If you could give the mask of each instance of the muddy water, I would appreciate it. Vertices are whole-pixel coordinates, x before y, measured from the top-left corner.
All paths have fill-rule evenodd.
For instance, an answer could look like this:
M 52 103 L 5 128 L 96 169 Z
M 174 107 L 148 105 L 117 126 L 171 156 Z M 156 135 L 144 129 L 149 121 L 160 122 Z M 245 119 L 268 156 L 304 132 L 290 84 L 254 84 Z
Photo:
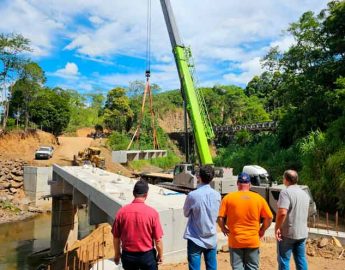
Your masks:
M 16 269 L 25 270 L 32 270 L 36 268 L 28 265 L 28 256 L 34 252 L 40 251 L 49 248 L 50 244 L 51 216 L 47 214 L 43 214 L 31 219 L 14 223 L 4 224 L 0 224 L 0 270 L 12 270 Z

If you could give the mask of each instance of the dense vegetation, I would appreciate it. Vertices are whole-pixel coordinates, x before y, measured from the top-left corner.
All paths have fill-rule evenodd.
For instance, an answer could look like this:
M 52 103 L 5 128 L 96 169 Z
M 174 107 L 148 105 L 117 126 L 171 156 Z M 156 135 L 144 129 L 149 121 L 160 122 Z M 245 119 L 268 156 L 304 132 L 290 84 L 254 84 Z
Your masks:
M 300 171 L 301 182 L 309 185 L 321 209 L 338 209 L 345 210 L 345 200 L 343 195 L 345 191 L 345 80 L 345 1 L 333 1 L 328 4 L 328 8 L 317 15 L 307 11 L 297 22 L 291 24 L 288 31 L 295 38 L 295 43 L 285 52 L 280 52 L 278 48 L 272 48 L 268 54 L 263 60 L 263 65 L 268 69 L 264 73 L 253 78 L 246 88 L 245 93 L 249 96 L 255 96 L 263 102 L 272 119 L 279 120 L 279 130 L 277 134 L 263 135 L 254 137 L 244 145 L 232 144 L 221 150 L 217 160 L 218 164 L 232 166 L 238 172 L 244 164 L 257 163 L 265 167 L 269 168 L 275 179 L 280 180 L 284 170 L 288 168 L 294 168 Z
M 283 52 L 277 47 L 272 48 L 262 61 L 265 71 L 260 75 L 253 78 L 244 89 L 236 86 L 222 85 L 201 89 L 204 95 L 212 125 L 241 124 L 272 120 L 280 121 L 277 133 L 251 134 L 245 131 L 236 133 L 231 143 L 226 145 L 222 140 L 215 161 L 217 165 L 233 167 L 237 174 L 245 164 L 258 164 L 268 169 L 275 180 L 280 181 L 282 173 L 288 168 L 294 168 L 300 172 L 301 182 L 309 185 L 321 209 L 336 209 L 345 210 L 345 200 L 343 194 L 345 190 L 345 34 L 345 1 L 333 1 L 319 14 L 307 12 L 296 22 L 291 24 L 287 31 L 295 40 L 288 50 Z M 64 132 L 72 132 L 81 127 L 92 127 L 99 124 L 113 132 L 108 141 L 109 147 L 115 150 L 126 149 L 137 127 L 140 116 L 142 95 L 144 87 L 144 82 L 132 82 L 127 89 L 118 87 L 110 90 L 106 96 L 99 94 L 86 95 L 70 89 L 52 88 L 45 87 L 45 73 L 38 64 L 25 57 L 25 52 L 31 51 L 29 41 L 20 35 L 12 34 L 8 35 L 0 34 L 0 84 L 6 96 L 1 105 L 3 109 L 2 128 L 20 126 L 26 129 L 33 123 L 43 129 L 58 135 Z M 175 148 L 158 124 L 157 118 L 162 118 L 169 113 L 182 108 L 183 101 L 179 90 L 164 91 L 157 85 L 151 85 L 154 93 L 155 126 L 157 130 L 159 147 L 169 149 L 168 158 L 151 162 L 167 169 L 178 161 Z M 152 136 L 152 125 L 149 111 L 146 107 L 141 126 L 140 139 L 135 139 L 132 148 L 148 149 L 153 147 Z M 134 163 L 133 167 L 141 165 Z

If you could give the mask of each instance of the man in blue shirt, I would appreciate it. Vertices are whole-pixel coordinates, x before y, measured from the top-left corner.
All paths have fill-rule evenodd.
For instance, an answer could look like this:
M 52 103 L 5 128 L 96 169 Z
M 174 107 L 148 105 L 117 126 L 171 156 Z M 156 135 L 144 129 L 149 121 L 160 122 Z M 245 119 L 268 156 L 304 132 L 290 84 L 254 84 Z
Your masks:
M 214 168 L 210 165 L 200 166 L 198 178 L 200 182 L 196 190 L 189 193 L 184 204 L 184 213 L 185 217 L 188 217 L 188 221 L 184 236 L 187 241 L 187 247 L 189 270 L 200 270 L 201 254 L 203 253 L 204 255 L 206 270 L 217 270 L 217 237 L 216 222 L 221 200 L 220 194 L 210 187 L 209 183 L 211 182 L 214 176 Z

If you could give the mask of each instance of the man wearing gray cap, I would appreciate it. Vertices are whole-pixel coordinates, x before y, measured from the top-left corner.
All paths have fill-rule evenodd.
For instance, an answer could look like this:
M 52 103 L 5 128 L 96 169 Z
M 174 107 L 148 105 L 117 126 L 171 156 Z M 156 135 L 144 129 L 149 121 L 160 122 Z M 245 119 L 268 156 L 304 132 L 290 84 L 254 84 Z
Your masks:
M 163 255 L 163 245 L 162 241 L 163 231 L 159 219 L 159 215 L 157 211 L 151 207 L 145 204 L 149 188 L 148 184 L 144 180 L 140 180 L 134 185 L 133 193 L 134 199 L 131 204 L 124 206 L 117 212 L 113 226 L 114 244 L 115 255 L 114 260 L 117 265 L 121 259 L 124 270 L 157 270 L 158 268 L 157 264 L 162 263 Z M 121 243 L 122 253 L 120 248 Z

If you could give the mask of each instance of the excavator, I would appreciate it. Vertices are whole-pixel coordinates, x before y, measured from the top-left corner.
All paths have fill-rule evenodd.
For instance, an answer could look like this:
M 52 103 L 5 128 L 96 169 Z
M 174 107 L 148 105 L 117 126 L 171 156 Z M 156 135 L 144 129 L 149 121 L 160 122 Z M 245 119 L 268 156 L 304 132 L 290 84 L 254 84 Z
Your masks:
M 82 151 L 79 151 L 77 155 L 74 155 L 73 160 L 73 162 L 72 162 L 74 166 L 78 166 L 85 165 L 85 164 L 94 166 L 103 169 L 105 169 L 105 158 L 100 155 L 102 150 L 96 147 L 89 147 Z
M 207 109 L 202 93 L 195 85 L 194 68 L 191 50 L 182 43 L 173 12 L 170 0 L 160 0 L 163 13 L 168 31 L 174 57 L 177 68 L 181 86 L 181 92 L 190 121 L 196 147 L 197 156 L 200 165 L 213 164 L 209 143 L 214 137 L 213 128 L 208 116 Z M 254 165 L 249 165 L 244 167 L 244 171 L 248 173 L 251 177 L 252 183 L 252 191 L 257 192 L 267 200 L 274 213 L 276 212 L 276 206 L 280 192 L 285 186 L 273 184 L 266 170 L 260 166 Z M 160 183 L 159 185 L 166 188 L 177 191 L 187 192 L 196 188 L 198 183 L 196 178 L 197 168 L 194 164 L 187 163 L 183 163 L 175 166 L 172 182 Z M 226 168 L 215 168 L 215 177 L 212 182 L 212 187 L 223 195 L 229 192 L 237 190 L 237 182 L 236 177 L 232 173 L 232 169 Z M 307 186 L 301 186 L 311 198 L 310 202 L 309 213 L 311 216 L 316 214 L 316 205 Z

